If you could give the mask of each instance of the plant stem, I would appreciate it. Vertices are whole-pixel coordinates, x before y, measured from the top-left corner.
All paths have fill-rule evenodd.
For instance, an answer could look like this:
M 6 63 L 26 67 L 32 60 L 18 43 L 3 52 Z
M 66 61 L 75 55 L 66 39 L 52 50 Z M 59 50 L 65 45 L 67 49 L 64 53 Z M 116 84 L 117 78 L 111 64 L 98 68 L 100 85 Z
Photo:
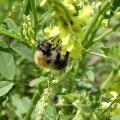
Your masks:
M 74 82 L 74 80 L 78 74 L 79 72 L 80 65 L 81 61 L 79 60 L 76 65 L 76 68 L 72 79 Z
M 73 76 L 71 80 L 71 84 L 69 88 L 71 92 L 72 90 L 72 88 L 74 84 L 75 78 L 76 78 L 78 74 L 80 69 L 80 65 L 82 65 L 82 61 L 81 63 L 80 58 L 76 63 L 75 70 Z
M 94 40 L 93 43 L 95 43 L 99 41 L 112 32 L 116 30 L 118 30 L 116 29 L 120 27 L 120 23 L 118 23 L 118 24 L 114 26 L 106 32 Z
M 100 88 L 102 90 L 109 88 L 109 87 L 113 81 L 115 76 L 116 76 L 119 70 L 120 69 L 114 68 L 108 76 L 107 78 L 102 84 Z
M 83 39 L 82 42 L 83 46 L 85 47 L 88 42 L 89 42 L 88 39 L 90 33 L 92 29 L 96 23 L 99 17 L 104 11 L 108 6 L 110 2 L 108 1 L 110 0 L 106 0 L 102 5 L 98 11 L 97 12 L 92 19 L 90 24 L 88 26 L 84 33 Z
M 35 34 L 37 32 L 38 28 L 38 22 L 37 17 L 36 4 L 35 5 L 36 0 L 30 0 L 30 2 L 32 9 L 34 20 L 34 24 Z
M 30 104 L 29 108 L 23 120 L 30 120 L 30 117 L 33 110 L 39 98 L 41 93 L 39 93 L 41 92 L 37 89 Z
M 119 61 L 115 59 L 105 55 L 99 53 L 91 52 L 87 50 L 84 49 L 84 51 L 90 54 L 91 54 L 102 57 L 103 58 L 112 60 L 119 63 Z
M 104 110 L 102 114 L 102 117 L 104 113 L 105 114 L 109 109 L 110 111 L 110 107 L 119 99 L 120 95 L 119 93 L 116 97 L 107 108 L 107 109 Z
M 93 40 L 99 28 L 104 17 L 103 16 L 102 14 L 99 19 L 98 20 L 98 21 L 95 26 L 92 32 L 91 33 L 90 37 L 86 46 L 86 48 L 90 48 L 88 47 L 93 45 Z

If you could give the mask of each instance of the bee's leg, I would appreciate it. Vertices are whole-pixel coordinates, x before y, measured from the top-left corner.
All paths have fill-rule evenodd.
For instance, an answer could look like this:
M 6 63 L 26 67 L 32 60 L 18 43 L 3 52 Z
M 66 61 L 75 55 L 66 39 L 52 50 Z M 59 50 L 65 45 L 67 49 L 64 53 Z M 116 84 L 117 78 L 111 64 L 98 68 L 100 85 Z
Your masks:
M 57 47 L 53 47 L 52 49 L 51 47 L 51 50 L 55 50 L 56 48 Z
M 69 56 L 69 52 L 66 52 L 65 56 L 64 54 L 63 56 L 59 50 L 56 57 L 55 63 L 60 64 L 66 64 Z
M 68 50 L 65 55 L 62 55 L 61 60 L 61 64 L 62 66 L 66 66 L 68 60 L 69 54 Z
M 60 60 L 61 53 L 59 52 L 61 51 L 58 51 L 55 59 L 55 64 L 59 64 Z
M 68 58 L 69 54 L 68 50 L 65 55 L 65 58 Z

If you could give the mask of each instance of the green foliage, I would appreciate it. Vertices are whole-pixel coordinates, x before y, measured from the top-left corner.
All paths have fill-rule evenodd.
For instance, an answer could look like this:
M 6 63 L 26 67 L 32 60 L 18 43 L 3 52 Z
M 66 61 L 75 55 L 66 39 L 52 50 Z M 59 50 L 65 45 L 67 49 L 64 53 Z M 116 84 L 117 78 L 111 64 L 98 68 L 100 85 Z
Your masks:
M 112 116 L 111 120 L 119 120 L 120 119 L 120 115 L 117 115 L 113 117 Z
M 49 78 L 41 76 L 40 78 L 37 78 L 31 81 L 30 84 L 31 87 L 35 86 L 39 84 L 43 84 L 41 83 L 47 82 L 45 81 Z
M 23 56 L 29 60 L 29 61 L 33 61 L 33 53 L 30 47 L 26 44 L 22 42 L 16 41 L 12 42 L 12 43 L 10 47 L 15 51 L 22 56 Z
M 7 45 L 4 41 L 0 41 L 0 57 L 1 55 L 0 60 L 0 72 L 6 79 L 11 80 L 12 80 L 15 74 L 15 65 L 14 61 L 13 56 L 10 51 L 9 47 Z
M 120 41 L 119 43 L 120 35 L 120 17 L 119 19 L 120 11 L 120 0 L 111 0 L 99 1 L 91 0 L 51 0 L 23 0 L 17 1 L 1 0 L 0 3 L 0 71 L 0 120 L 31 120 L 96 120 L 120 120 L 120 88 L 119 90 L 120 82 Z M 70 52 L 68 63 L 66 67 L 62 71 L 57 71 L 46 68 L 37 68 L 34 62 L 34 54 L 37 44 L 47 38 L 51 38 L 51 37 L 55 38 L 54 43 L 60 45 L 62 53 Z
M 6 94 L 6 92 L 7 94 L 9 90 L 13 87 L 13 83 L 6 81 L 0 81 L 0 96 L 2 96 Z
M 4 34 L 11 37 L 19 39 L 22 39 L 21 31 L 19 27 L 17 27 L 17 25 L 13 22 L 14 21 L 9 18 L 8 17 L 0 27 L 0 33 L 3 34 Z
M 16 109 L 15 113 L 18 114 L 16 115 L 20 117 L 18 118 L 22 118 L 22 115 L 25 114 L 29 106 L 29 99 L 26 97 L 22 98 L 21 99 L 19 95 L 15 94 L 16 95 L 13 95 L 11 99 L 13 106 L 17 107 L 16 108 Z
M 53 120 L 58 119 L 57 114 L 57 110 L 56 112 L 55 106 L 49 105 L 46 109 L 46 114 L 44 118 L 46 120 Z

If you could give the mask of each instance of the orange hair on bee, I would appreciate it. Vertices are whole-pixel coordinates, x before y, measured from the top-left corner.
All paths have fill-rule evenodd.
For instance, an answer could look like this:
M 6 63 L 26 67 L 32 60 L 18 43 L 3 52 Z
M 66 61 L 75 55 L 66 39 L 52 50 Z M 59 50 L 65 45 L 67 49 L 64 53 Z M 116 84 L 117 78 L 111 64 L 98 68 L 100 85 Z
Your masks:
M 47 60 L 48 60 L 47 56 L 42 53 L 41 51 L 37 50 L 34 55 L 34 60 L 38 67 L 47 67 L 48 65 Z

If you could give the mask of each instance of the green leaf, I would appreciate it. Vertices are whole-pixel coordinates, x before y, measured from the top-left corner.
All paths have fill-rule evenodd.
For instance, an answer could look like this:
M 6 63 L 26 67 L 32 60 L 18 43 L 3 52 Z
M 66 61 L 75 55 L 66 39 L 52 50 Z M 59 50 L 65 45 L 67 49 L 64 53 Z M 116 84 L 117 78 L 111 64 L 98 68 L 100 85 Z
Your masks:
M 111 51 L 110 56 L 115 59 L 118 59 L 119 61 L 120 56 L 119 52 L 120 54 L 120 45 L 119 44 L 115 45 L 113 43 L 110 47 Z
M 10 31 L 15 33 L 21 36 L 20 28 L 17 27 L 17 26 L 12 19 L 8 18 L 5 20 L 7 24 Z
M 21 32 L 21 29 L 18 27 L 17 26 L 14 22 L 14 21 L 9 18 L 8 17 L 2 25 L 1 23 L 0 30 L 0 34 L 6 35 L 20 40 L 23 39 Z M 4 23 L 5 23 L 5 24 L 4 25 Z
M 94 72 L 93 74 L 92 70 L 88 70 L 87 72 L 86 70 L 86 74 L 88 78 L 90 81 L 94 81 Z
M 43 77 L 43 76 L 39 78 L 37 78 L 35 79 L 30 82 L 30 86 L 32 87 L 38 85 L 36 84 L 41 84 L 47 81 L 47 77 Z
M 57 117 L 60 117 L 56 120 L 68 120 L 68 119 L 67 115 L 63 112 L 59 112 L 58 114 L 60 115 Z
M 22 42 L 16 41 L 14 41 L 11 45 L 10 47 L 19 54 L 23 56 L 29 60 L 29 61 L 33 61 L 33 53 L 30 47 L 26 44 Z
M 45 117 L 44 115 L 44 120 L 57 120 L 57 112 L 55 106 L 51 105 L 49 105 L 46 110 L 45 113 L 46 111 Z
M 0 34 L 1 34 L 11 37 L 18 39 L 23 39 L 21 37 L 13 33 L 12 33 L 9 31 L 0 26 Z
M 0 71 L 1 75 L 5 77 L 6 79 L 11 80 L 12 80 L 15 74 L 15 66 L 13 56 L 10 51 L 7 45 L 4 41 L 0 41 Z
M 111 118 L 110 120 L 120 120 L 120 115 L 117 115 L 112 117 Z
M 0 81 L 0 96 L 2 96 L 9 92 L 9 91 L 13 86 L 14 84 L 10 82 L 6 81 Z
M 102 50 L 105 55 L 108 55 L 111 51 L 110 52 L 110 47 L 108 47 L 100 46 L 101 51 Z
M 112 8 L 111 6 L 113 13 L 119 6 L 120 8 L 120 1 L 118 0 L 113 0 L 113 1 Z
M 25 114 L 28 109 L 30 101 L 29 100 L 27 97 L 20 98 L 20 96 L 16 94 L 13 96 L 12 97 L 12 104 L 16 107 L 16 111 L 15 111 L 17 115 L 17 117 L 18 115 L 21 120 L 23 118 L 21 118 L 23 114 Z
M 78 84 L 79 87 L 87 89 L 91 89 L 92 88 L 92 84 L 86 81 L 80 81 Z

